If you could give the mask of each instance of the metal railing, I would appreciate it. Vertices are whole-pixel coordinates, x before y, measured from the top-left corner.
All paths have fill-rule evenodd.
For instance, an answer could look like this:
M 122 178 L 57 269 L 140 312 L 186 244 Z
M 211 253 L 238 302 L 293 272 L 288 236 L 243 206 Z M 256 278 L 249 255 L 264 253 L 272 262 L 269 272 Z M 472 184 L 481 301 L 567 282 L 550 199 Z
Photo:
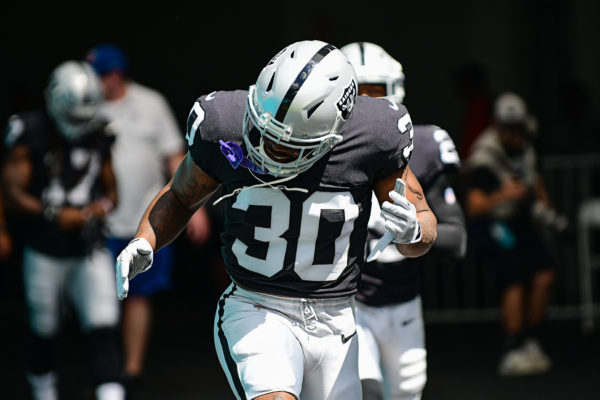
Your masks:
M 600 276 L 598 271 L 600 267 L 600 233 L 600 153 L 589 154 L 545 156 L 541 158 L 541 170 L 549 195 L 558 211 L 567 217 L 570 225 L 566 233 L 552 239 L 551 257 L 557 261 L 557 274 L 547 319 L 580 319 L 583 330 L 588 332 L 594 329 L 596 320 L 600 314 Z M 479 264 L 472 255 L 468 254 L 466 259 L 457 264 L 445 264 L 439 263 L 428 265 L 423 269 L 423 299 L 424 317 L 427 322 L 468 322 L 496 320 L 500 318 L 498 289 L 495 269 Z

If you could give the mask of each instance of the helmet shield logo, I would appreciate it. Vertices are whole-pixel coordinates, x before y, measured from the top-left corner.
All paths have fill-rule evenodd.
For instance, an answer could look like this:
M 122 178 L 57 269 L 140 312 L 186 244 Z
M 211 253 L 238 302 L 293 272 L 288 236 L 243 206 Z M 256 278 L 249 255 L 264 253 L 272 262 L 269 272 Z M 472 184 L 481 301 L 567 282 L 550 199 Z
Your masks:
M 275 63 L 278 58 L 287 50 L 287 47 L 281 50 L 268 62 L 267 66 L 269 66 Z
M 347 120 L 351 112 L 356 100 L 357 94 L 357 85 L 355 81 L 351 80 L 350 84 L 345 88 L 343 93 L 341 97 L 336 104 L 337 107 L 341 114 L 341 117 L 345 120 Z

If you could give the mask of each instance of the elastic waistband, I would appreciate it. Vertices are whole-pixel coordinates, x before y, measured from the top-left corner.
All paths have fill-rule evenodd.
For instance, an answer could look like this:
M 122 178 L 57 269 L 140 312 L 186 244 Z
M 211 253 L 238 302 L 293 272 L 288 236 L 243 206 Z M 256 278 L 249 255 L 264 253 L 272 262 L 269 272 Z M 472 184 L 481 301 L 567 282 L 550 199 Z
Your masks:
M 265 299 L 281 304 L 296 305 L 302 304 L 307 302 L 313 305 L 330 306 L 335 306 L 348 304 L 349 305 L 353 303 L 354 299 L 354 295 L 340 297 L 324 298 L 293 297 L 272 294 L 247 288 L 234 281 L 232 284 L 236 291 L 244 296 L 254 300 Z

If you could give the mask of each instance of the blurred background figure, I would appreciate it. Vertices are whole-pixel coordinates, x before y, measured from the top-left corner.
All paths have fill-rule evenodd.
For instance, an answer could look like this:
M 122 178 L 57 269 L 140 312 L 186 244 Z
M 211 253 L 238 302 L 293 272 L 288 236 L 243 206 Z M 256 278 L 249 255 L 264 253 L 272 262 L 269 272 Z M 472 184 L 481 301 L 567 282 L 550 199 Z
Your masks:
M 119 203 L 108 218 L 107 225 L 108 245 L 115 258 L 136 234 L 138 224 L 144 212 L 142 205 L 148 204 L 153 197 L 173 175 L 185 153 L 185 144 L 174 115 L 165 97 L 154 89 L 141 85 L 130 78 L 128 59 L 123 49 L 113 44 L 101 44 L 91 49 L 85 57 L 100 77 L 105 101 L 101 111 L 111 122 L 116 138 L 112 151 L 112 158 L 119 191 Z M 132 282 L 128 298 L 123 301 L 122 327 L 124 351 L 124 364 L 123 377 L 128 387 L 128 396 L 133 399 L 140 388 L 147 348 L 150 339 L 153 316 L 152 298 L 157 294 L 172 289 L 172 272 L 174 261 L 174 247 L 173 242 L 155 254 L 154 263 L 150 270 Z M 187 236 L 195 245 L 203 244 L 210 235 L 210 221 L 203 207 L 193 216 L 187 229 Z
M 434 125 L 414 125 L 414 147 L 409 165 L 422 186 L 429 205 L 437 218 L 437 238 L 430 252 L 420 258 L 406 258 L 397 251 L 393 243 L 387 246 L 379 257 L 363 266 L 356 310 L 359 345 L 359 370 L 364 400 L 389 399 L 420 399 L 427 379 L 425 337 L 421 300 L 421 269 L 430 261 L 442 258 L 446 260 L 458 260 L 464 256 L 467 243 L 464 213 L 456 198 L 453 187 L 461 163 L 454 144 L 446 131 Z M 404 74 L 402 65 L 378 45 L 367 42 L 355 42 L 340 48 L 353 65 L 357 75 L 359 96 L 384 97 L 390 100 L 390 108 L 403 102 L 405 94 L 404 85 Z M 373 197 L 367 245 L 367 255 L 386 231 L 377 200 Z
M 3 196 L 2 192 L 0 192 L 0 263 L 5 261 L 11 256 L 13 247 L 13 241 L 8 229 L 6 216 L 5 216 Z
M 5 141 L 7 153 L 2 173 L 6 209 L 18 216 L 23 228 L 23 270 L 24 292 L 27 307 L 29 336 L 27 344 L 26 367 L 33 400 L 50 400 L 58 398 L 56 345 L 68 299 L 90 347 L 91 379 L 97 400 L 120 400 L 125 398 L 124 387 L 119 383 L 120 365 L 119 343 L 116 330 L 119 320 L 119 308 L 115 288 L 114 264 L 109 251 L 104 246 L 101 230 L 105 218 L 117 201 L 117 190 L 110 159 L 110 148 L 115 138 L 98 112 L 102 99 L 99 78 L 85 62 L 66 61 L 55 68 L 51 74 L 45 93 L 46 108 L 13 115 L 9 119 Z
M 539 342 L 540 330 L 546 311 L 555 277 L 555 269 L 542 237 L 543 230 L 550 229 L 556 232 L 565 230 L 567 221 L 556 213 L 551 204 L 538 168 L 537 156 L 532 142 L 537 129 L 535 119 L 529 115 L 525 101 L 515 93 L 505 92 L 497 98 L 494 105 L 494 121 L 475 141 L 465 166 L 466 208 L 469 225 L 469 237 L 477 263 L 483 268 L 496 267 L 501 288 L 501 310 L 505 341 L 504 353 L 497 370 L 502 375 L 525 375 L 547 372 L 551 366 L 551 360 L 544 352 Z

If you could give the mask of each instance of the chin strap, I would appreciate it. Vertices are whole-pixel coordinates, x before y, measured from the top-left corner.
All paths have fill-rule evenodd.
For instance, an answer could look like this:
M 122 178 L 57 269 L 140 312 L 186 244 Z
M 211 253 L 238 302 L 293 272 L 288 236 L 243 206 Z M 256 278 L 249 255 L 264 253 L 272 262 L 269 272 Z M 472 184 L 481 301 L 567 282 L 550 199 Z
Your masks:
M 309 191 L 303 188 L 289 188 L 283 185 L 276 185 L 284 182 L 291 180 L 299 175 L 296 174 L 279 179 L 269 182 L 264 181 L 254 174 L 252 170 L 249 172 L 261 183 L 250 186 L 244 186 L 246 187 L 236 189 L 230 193 L 222 196 L 213 202 L 213 206 L 217 204 L 224 199 L 238 194 L 244 190 L 257 187 L 261 187 L 268 186 L 274 189 L 279 190 L 298 191 L 306 193 Z
M 276 185 L 291 180 L 299 175 L 296 174 L 278 179 L 270 182 L 265 182 L 254 173 L 265 174 L 269 171 L 261 169 L 250 160 L 244 156 L 242 148 L 236 142 L 225 142 L 220 139 L 221 151 L 235 170 L 239 166 L 246 167 L 254 178 L 261 182 L 261 183 L 246 187 L 236 189 L 230 193 L 222 196 L 212 203 L 216 205 L 224 199 L 238 194 L 242 191 L 251 188 L 268 186 L 274 189 L 282 190 L 308 192 L 308 190 L 303 188 L 289 188 L 283 185 L 274 186 Z

